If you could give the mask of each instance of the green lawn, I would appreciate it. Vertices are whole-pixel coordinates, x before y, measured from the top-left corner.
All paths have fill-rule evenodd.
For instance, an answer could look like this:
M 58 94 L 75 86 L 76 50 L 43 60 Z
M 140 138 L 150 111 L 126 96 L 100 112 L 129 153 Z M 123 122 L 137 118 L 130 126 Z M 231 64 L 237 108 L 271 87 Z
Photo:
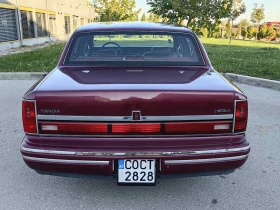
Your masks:
M 201 39 L 207 51 L 214 68 L 220 72 L 228 72 L 252 76 L 278 80 L 280 80 L 280 44 L 238 40 L 232 40 L 232 47 L 228 47 L 228 40 L 224 39 Z M 3 57 L 0 58 L 0 72 L 31 72 L 50 71 L 55 67 L 65 43 L 62 43 L 49 46 L 45 48 L 23 53 L 16 54 Z
M 233 40 L 232 42 L 232 46 L 228 48 L 228 40 L 224 39 L 201 39 L 204 45 L 214 68 L 220 72 L 234 73 L 257 77 L 265 78 L 269 79 L 280 80 L 280 44 L 270 43 L 257 42 L 253 41 Z
M 44 72 L 52 70 L 56 65 L 60 56 L 61 53 L 65 45 L 65 43 L 59 43 L 61 44 L 56 44 L 40 49 L 35 50 L 28 52 L 21 53 L 10 55 L 4 57 L 0 57 L 0 72 Z

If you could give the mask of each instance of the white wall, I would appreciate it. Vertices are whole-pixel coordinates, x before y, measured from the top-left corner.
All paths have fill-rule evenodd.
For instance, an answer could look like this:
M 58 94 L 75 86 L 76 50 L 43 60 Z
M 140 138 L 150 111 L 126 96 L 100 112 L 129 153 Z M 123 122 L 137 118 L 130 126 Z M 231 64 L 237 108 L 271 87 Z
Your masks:
M 36 18 L 35 13 L 38 9 L 46 11 L 46 24 L 48 32 L 49 30 L 49 19 L 48 12 L 53 12 L 56 16 L 56 34 L 49 37 L 48 36 L 44 37 L 37 37 L 29 39 L 22 39 L 22 45 L 28 45 L 28 46 L 36 44 L 41 44 L 46 42 L 62 40 L 63 41 L 67 40 L 71 34 L 65 34 L 64 19 L 65 14 L 70 15 L 70 19 L 71 33 L 75 30 L 73 27 L 73 15 L 78 16 L 77 25 L 78 27 L 81 26 L 81 18 L 84 18 L 84 24 L 87 24 L 89 18 L 93 19 L 95 15 L 93 9 L 87 7 L 87 0 L 27 0 L 0 0 L 0 3 L 7 4 L 7 3 L 15 5 L 21 7 L 25 7 L 32 8 L 33 12 L 33 18 L 36 23 Z M 0 42 L 0 51 L 6 50 L 11 48 L 15 48 L 21 46 L 20 40 L 15 41 L 7 42 Z M 35 37 L 37 33 L 36 30 L 36 26 L 34 26 L 35 30 Z M 21 23 L 21 20 L 17 20 L 18 23 Z

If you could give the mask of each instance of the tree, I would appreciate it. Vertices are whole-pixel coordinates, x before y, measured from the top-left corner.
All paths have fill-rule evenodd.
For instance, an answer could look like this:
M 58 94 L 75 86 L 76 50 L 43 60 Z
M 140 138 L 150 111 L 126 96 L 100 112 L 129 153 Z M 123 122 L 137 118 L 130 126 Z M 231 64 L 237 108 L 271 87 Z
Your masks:
M 163 23 L 168 23 L 169 22 L 168 18 L 164 17 L 165 18 L 162 17 L 161 19 Z
M 279 28 L 276 32 L 276 37 L 279 38 L 280 38 L 280 30 Z
M 229 18 L 225 27 L 226 31 L 226 38 L 230 38 L 231 36 L 231 32 L 232 34 L 231 29 L 231 23 Z
M 182 19 L 179 24 L 179 25 L 184 26 L 185 26 L 185 20 Z
M 239 23 L 238 32 L 237 34 L 238 36 L 239 37 L 241 36 L 242 28 L 242 27 Z M 238 38 L 238 39 L 239 39 L 239 38 Z
M 101 23 L 102 22 L 107 21 L 134 21 L 138 20 L 138 16 L 141 10 L 142 9 L 136 10 L 136 1 L 134 0 L 96 0 L 94 4 L 95 11 L 99 14 Z
M 146 21 L 146 16 L 144 12 L 141 18 L 141 21 Z
M 153 22 L 160 22 L 160 17 L 157 15 L 153 15 Z
M 268 27 L 267 28 L 267 34 L 265 34 L 269 37 L 275 37 L 276 36 L 276 32 L 274 28 L 272 27 L 274 26 L 270 26 Z
M 243 4 L 242 0 L 233 0 L 233 1 L 231 12 L 230 14 L 231 24 L 232 22 L 231 27 L 231 35 L 233 32 L 233 21 L 237 18 L 242 14 L 246 12 L 246 7 L 244 3 Z M 230 46 L 231 44 L 232 36 L 230 36 L 229 45 Z
M 206 38 L 210 37 L 209 36 L 209 32 L 207 28 L 201 28 L 200 31 L 202 36 Z
M 263 38 L 267 37 L 267 24 L 263 24 L 260 28 L 260 29 L 258 34 L 259 38 Z
M 217 21 L 215 24 L 215 26 L 214 30 L 209 32 L 209 36 L 212 37 L 217 38 L 221 38 L 222 36 L 221 30 L 222 26 L 221 25 L 221 21 Z
M 261 5 L 259 8 L 257 3 L 256 5 L 255 3 L 253 10 L 251 14 L 251 22 L 253 23 L 257 23 L 257 27 L 256 38 L 257 41 L 257 36 L 258 30 L 260 23 L 265 17 L 264 9 L 264 5 Z
M 247 31 L 247 35 L 249 39 L 253 38 L 255 36 L 256 32 L 256 30 L 254 26 L 249 26 L 251 27 L 248 27 Z
M 243 27 L 244 29 L 244 27 L 248 27 L 250 24 L 248 20 L 247 19 L 243 19 L 239 22 L 239 26 L 240 24 L 242 28 Z
M 241 34 L 244 40 L 247 38 L 248 34 L 248 32 L 247 27 L 243 27 L 241 31 Z
M 153 22 L 154 20 L 154 15 L 151 13 L 150 12 L 147 20 L 150 22 Z
M 183 20 L 186 20 L 187 22 L 186 26 L 189 27 L 189 24 L 192 23 L 196 25 L 195 27 L 203 28 L 204 27 L 208 29 L 214 25 L 217 20 L 228 17 L 230 16 L 233 0 L 163 0 L 147 0 L 148 5 L 151 7 L 150 13 L 151 12 L 164 18 L 167 18 L 170 23 L 179 23 Z M 194 27 L 194 25 L 191 26 Z

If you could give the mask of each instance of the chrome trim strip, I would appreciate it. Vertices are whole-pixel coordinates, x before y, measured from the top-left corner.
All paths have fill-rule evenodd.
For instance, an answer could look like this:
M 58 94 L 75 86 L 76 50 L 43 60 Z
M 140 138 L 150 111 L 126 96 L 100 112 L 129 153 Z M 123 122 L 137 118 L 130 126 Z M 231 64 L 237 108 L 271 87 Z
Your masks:
M 63 155 L 75 155 L 76 153 L 77 152 L 65 151 L 58 151 L 50 150 L 34 149 L 26 148 L 22 146 L 21 145 L 21 150 L 25 152 L 36 153 L 48 154 Z
M 24 156 L 22 157 L 26 160 L 38 162 L 51 163 L 68 164 L 78 164 L 95 165 L 109 165 L 110 161 L 100 161 L 82 160 L 73 160 L 57 159 L 39 158 Z
M 107 122 L 126 121 L 133 121 L 132 116 L 77 116 L 57 115 L 38 115 L 38 119 L 40 120 L 61 121 L 100 121 L 104 122 L 109 121 Z M 232 120 L 234 116 L 233 114 L 226 114 L 224 115 L 195 115 L 175 116 L 141 116 L 141 121 L 158 121 L 162 122 L 171 121 L 189 121 L 210 120 L 226 120 L 230 119 Z
M 244 159 L 248 157 L 248 155 L 244 155 L 240 156 L 231 157 L 219 158 L 203 159 L 181 160 L 165 160 L 165 164 L 168 165 L 173 165 L 190 164 L 205 163 L 218 162 L 222 162 L 233 161 L 240 160 Z
M 189 154 L 199 155 L 210 154 L 218 154 L 223 153 L 238 152 L 245 151 L 250 149 L 250 146 L 245 146 L 247 147 L 238 148 L 228 149 L 212 150 L 199 151 L 187 152 L 170 152 L 170 156 L 171 155 Z M 166 154 L 169 154 L 169 153 L 166 152 Z
M 36 126 L 37 134 L 39 134 L 39 128 L 38 119 L 37 106 L 36 100 L 34 100 L 35 106 L 34 104 L 35 108 L 35 112 Z
M 249 150 L 250 148 L 249 146 L 238 148 L 227 149 L 213 150 L 192 151 L 174 152 L 126 152 L 122 153 L 106 152 L 84 152 L 64 151 L 45 150 L 37 149 L 32 149 L 21 146 L 21 150 L 25 152 L 36 153 L 48 154 L 63 155 L 67 155 L 88 156 L 167 156 L 188 155 L 196 155 L 215 154 L 219 154 L 235 152 L 240 152 Z
M 58 134 L 38 134 L 26 133 L 27 135 L 41 137 L 67 137 L 65 138 L 74 137 L 78 137 L 83 138 L 87 137 L 98 138 L 149 138 L 153 137 L 158 138 L 164 138 L 169 137 L 167 138 L 180 137 L 208 137 L 231 136 L 235 136 L 245 134 L 245 132 L 233 133 L 229 132 L 231 133 L 212 134 L 190 134 L 180 135 L 182 134 L 175 135 L 177 134 L 169 135 L 152 135 L 154 134 L 148 135 L 84 135 Z

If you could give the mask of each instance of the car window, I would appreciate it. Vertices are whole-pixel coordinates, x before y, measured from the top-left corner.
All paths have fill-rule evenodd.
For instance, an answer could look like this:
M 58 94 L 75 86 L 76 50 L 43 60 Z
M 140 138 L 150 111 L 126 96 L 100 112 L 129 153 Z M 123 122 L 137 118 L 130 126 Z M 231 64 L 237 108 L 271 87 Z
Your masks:
M 173 47 L 173 37 L 169 35 L 135 35 L 120 34 L 116 35 L 108 35 L 110 36 L 98 35 L 94 36 L 94 46 L 99 47 L 101 47 L 108 42 L 115 42 L 122 46 L 123 47 L 134 47 L 139 46 L 139 47 L 143 46 L 147 47 L 152 46 Z
M 195 65 L 204 65 L 203 59 L 198 46 L 193 36 L 189 34 L 175 33 L 154 33 L 150 32 L 142 33 L 130 32 L 126 33 L 122 32 L 106 32 L 100 33 L 86 33 L 78 34 L 74 37 L 66 58 L 65 64 L 70 65 L 127 65 L 135 65 L 139 66 L 146 65 L 159 66 L 166 65 L 175 66 L 180 65 L 184 66 Z

